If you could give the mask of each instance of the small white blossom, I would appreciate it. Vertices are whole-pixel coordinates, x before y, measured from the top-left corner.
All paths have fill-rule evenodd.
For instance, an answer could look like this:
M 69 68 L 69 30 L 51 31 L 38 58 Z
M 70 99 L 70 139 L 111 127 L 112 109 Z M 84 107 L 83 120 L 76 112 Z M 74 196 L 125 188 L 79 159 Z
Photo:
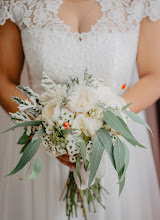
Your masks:
M 50 141 L 50 139 L 49 135 L 46 135 L 45 139 L 48 141 Z
M 86 150 L 89 154 L 90 153 L 92 152 L 92 144 L 94 143 L 90 142 L 89 142 L 86 148 Z
M 42 140 L 42 145 L 43 145 L 45 149 L 47 149 L 49 145 L 48 146 L 48 142 L 44 140 L 43 142 Z
M 70 162 L 75 163 L 76 161 L 76 157 L 74 156 L 70 156 L 69 158 Z
M 61 111 L 60 116 L 63 121 L 63 122 L 68 121 L 69 121 L 73 120 L 74 116 L 74 113 L 72 112 L 67 108 L 62 108 Z
M 50 135 L 48 134 L 54 134 L 53 126 L 47 126 L 45 130 L 46 130 L 46 134 Z
M 59 153 L 62 155 L 67 153 L 66 150 L 62 149 L 60 145 L 56 146 L 56 149 L 58 152 Z

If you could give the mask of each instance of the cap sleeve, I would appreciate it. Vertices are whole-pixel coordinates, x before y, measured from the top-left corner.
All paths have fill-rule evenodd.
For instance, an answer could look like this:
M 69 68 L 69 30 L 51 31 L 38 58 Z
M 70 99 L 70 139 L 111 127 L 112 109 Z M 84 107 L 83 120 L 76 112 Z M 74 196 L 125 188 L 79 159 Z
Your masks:
M 10 1 L 4 0 L 0 0 L 0 25 L 4 25 L 7 19 L 9 19 L 13 22 L 15 23 L 15 21 L 13 17 L 10 12 L 10 5 L 11 5 Z
M 160 0 L 147 0 L 147 6 L 145 12 L 145 17 L 149 17 L 151 19 L 149 20 L 156 21 L 159 19 L 160 19 Z

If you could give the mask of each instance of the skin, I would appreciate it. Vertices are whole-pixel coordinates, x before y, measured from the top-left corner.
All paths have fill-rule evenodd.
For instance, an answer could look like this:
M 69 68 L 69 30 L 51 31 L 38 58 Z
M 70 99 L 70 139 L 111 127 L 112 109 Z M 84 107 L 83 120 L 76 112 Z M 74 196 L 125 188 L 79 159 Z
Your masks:
M 137 56 L 137 62 L 140 80 L 130 89 L 124 94 L 124 98 L 128 104 L 129 103 L 133 102 L 130 108 L 131 111 L 137 113 L 145 109 L 155 102 L 160 98 L 160 20 L 156 22 L 151 22 L 148 18 L 144 18 L 142 22 L 140 32 L 139 42 Z M 13 102 L 10 98 L 12 96 L 16 96 L 25 99 L 23 95 L 20 91 L 16 89 L 16 86 L 20 84 L 20 79 L 21 73 L 23 66 L 24 60 L 24 56 L 22 44 L 19 30 L 17 26 L 9 20 L 7 20 L 6 24 L 0 28 L 0 50 L 2 55 L 0 61 L 0 103 L 6 112 L 17 112 L 17 104 Z M 101 14 L 100 7 L 98 3 L 91 0 L 64 0 L 57 14 L 64 23 L 70 25 L 72 32 L 88 32 L 91 25 L 96 23 L 96 20 L 100 18 Z M 62 156 L 57 158 L 60 162 L 70 167 L 75 167 L 75 164 L 71 163 L 67 155 Z

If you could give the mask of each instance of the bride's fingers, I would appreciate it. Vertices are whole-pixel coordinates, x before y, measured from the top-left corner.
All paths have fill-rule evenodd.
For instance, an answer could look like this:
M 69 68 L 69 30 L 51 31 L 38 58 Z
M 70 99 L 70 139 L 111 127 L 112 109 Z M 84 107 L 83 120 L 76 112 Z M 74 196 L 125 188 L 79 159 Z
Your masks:
M 64 161 L 69 162 L 70 162 L 69 157 L 68 155 L 64 155 L 57 157 L 61 159 Z
M 64 160 L 60 157 L 57 157 L 58 160 L 65 165 L 71 168 L 75 168 L 77 166 L 75 164 Z

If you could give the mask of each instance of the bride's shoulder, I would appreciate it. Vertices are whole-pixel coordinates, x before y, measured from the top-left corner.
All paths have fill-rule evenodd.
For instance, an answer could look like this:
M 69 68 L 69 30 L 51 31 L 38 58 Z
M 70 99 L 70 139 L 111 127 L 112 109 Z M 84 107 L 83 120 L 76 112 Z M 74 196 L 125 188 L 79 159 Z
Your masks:
M 58 0 L 54 1 L 50 0 L 0 0 L 0 25 L 4 25 L 7 19 L 11 19 L 10 20 L 18 25 L 20 29 L 22 29 L 26 27 L 36 26 L 40 26 L 45 24 L 48 20 L 51 20 L 51 14 L 54 14 L 55 9 L 56 9 Z
M 9 19 L 13 22 L 17 24 L 20 29 L 28 27 L 34 27 L 32 28 L 38 27 L 43 28 L 41 27 L 46 27 L 50 28 L 51 26 L 60 22 L 57 17 L 57 10 L 63 0 L 0 0 L 0 25 L 4 25 L 7 19 Z M 145 17 L 149 17 L 153 21 L 160 19 L 160 0 L 97 0 L 100 4 L 102 8 L 104 21 L 109 29 L 109 31 L 116 30 L 125 31 L 133 28 L 138 26 Z M 52 22 L 54 18 L 55 22 Z
M 157 21 L 160 17 L 160 0 L 97 0 L 104 3 L 104 7 L 105 11 L 109 13 L 106 13 L 107 18 L 111 21 L 112 27 L 117 28 L 117 26 L 120 31 L 122 30 L 126 30 L 124 31 L 131 29 L 140 25 L 142 20 L 147 17 L 152 21 Z
M 148 17 L 153 21 L 157 21 L 155 20 L 160 19 L 160 0 L 124 0 L 130 2 L 130 4 L 128 12 L 132 14 L 134 14 L 134 15 L 137 19 L 139 19 L 137 18 L 142 19 L 146 17 Z
M 23 23 L 22 22 L 24 14 L 27 10 L 27 4 L 29 3 L 29 0 L 0 0 L 0 12 L 1 16 L 0 17 L 0 25 L 4 25 L 7 19 L 11 19 L 10 20 L 18 25 L 19 23 Z M 31 2 L 32 0 L 30 1 Z

